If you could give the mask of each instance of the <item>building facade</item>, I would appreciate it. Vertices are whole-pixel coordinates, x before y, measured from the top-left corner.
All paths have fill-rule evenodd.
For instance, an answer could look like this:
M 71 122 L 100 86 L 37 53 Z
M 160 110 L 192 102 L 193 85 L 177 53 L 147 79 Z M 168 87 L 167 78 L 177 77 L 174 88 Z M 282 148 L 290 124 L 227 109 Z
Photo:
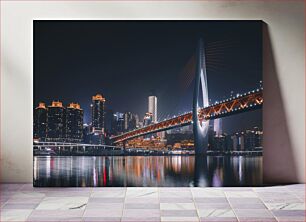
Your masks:
M 152 95 L 148 97 L 148 112 L 152 114 L 152 122 L 155 123 L 157 122 L 157 97 L 153 95 Z
M 70 103 L 66 109 L 66 136 L 67 142 L 82 142 L 83 140 L 83 110 L 81 109 L 79 104 L 75 103 Z
M 125 114 L 124 112 L 124 131 L 130 131 L 136 128 L 137 124 L 136 121 L 137 123 L 135 115 L 130 112 L 126 112 Z
M 153 121 L 153 114 L 151 112 L 147 112 L 144 117 L 143 124 L 143 126 L 147 126 L 151 124 Z
M 222 134 L 222 119 L 220 118 L 216 119 L 214 119 L 214 130 L 217 137 L 221 136 Z
M 47 133 L 47 117 L 48 111 L 46 106 L 45 103 L 40 102 L 38 106 L 34 109 L 34 117 L 33 134 L 33 138 L 39 140 L 39 141 L 43 141 L 46 139 Z
M 104 131 L 107 136 L 113 135 L 114 133 L 114 115 L 113 110 L 109 109 L 105 109 L 105 114 L 104 127 Z
M 123 133 L 124 131 L 124 114 L 119 112 L 116 112 L 114 115 L 114 134 L 118 135 L 119 134 Z
M 94 96 L 92 96 L 92 102 L 91 106 L 92 112 L 92 131 L 98 133 L 104 133 L 104 111 L 105 99 L 101 94 L 97 94 Z
M 48 141 L 57 142 L 64 142 L 66 137 L 66 132 L 65 128 L 66 126 L 65 121 L 66 123 L 65 113 L 65 109 L 60 101 L 53 101 L 51 105 L 52 106 L 48 106 L 47 123 L 47 136 L 46 140 Z

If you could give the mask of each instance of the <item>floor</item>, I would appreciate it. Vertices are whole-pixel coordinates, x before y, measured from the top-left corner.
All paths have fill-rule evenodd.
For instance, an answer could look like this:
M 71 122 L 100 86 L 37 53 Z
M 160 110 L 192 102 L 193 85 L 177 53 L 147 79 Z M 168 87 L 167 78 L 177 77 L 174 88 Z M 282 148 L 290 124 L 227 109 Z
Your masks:
M 37 188 L 33 188 L 31 184 L 1 184 L 1 221 L 115 221 L 219 221 L 261 221 L 266 222 L 279 221 L 284 222 L 305 221 L 305 185 L 302 184 L 283 186 L 252 188 L 131 188 Z

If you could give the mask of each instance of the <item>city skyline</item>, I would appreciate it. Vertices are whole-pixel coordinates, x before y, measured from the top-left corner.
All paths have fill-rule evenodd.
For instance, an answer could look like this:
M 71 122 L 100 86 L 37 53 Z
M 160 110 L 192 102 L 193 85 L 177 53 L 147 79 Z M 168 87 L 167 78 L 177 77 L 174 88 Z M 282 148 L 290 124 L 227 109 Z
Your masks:
M 105 112 L 104 105 L 106 99 L 100 94 L 92 96 L 91 111 L 91 123 L 89 124 L 83 123 L 83 110 L 78 103 L 71 103 L 66 107 L 59 101 L 54 101 L 49 106 L 41 102 L 34 110 L 34 139 L 38 139 L 38 141 L 63 142 L 72 142 L 100 144 L 105 144 L 105 138 L 134 130 L 134 129 L 148 126 L 152 124 L 159 123 L 154 121 L 154 114 L 150 111 L 158 109 L 156 108 L 157 98 L 151 95 L 148 98 L 148 111 L 143 118 L 143 122 L 139 121 L 138 115 L 130 112 L 123 113 Z M 242 134 L 247 133 L 251 129 L 244 129 L 233 133 L 223 132 L 222 123 L 222 118 L 217 118 L 210 122 L 209 129 L 211 138 L 221 139 L 231 135 Z M 174 130 L 167 130 L 167 135 L 178 133 L 188 134 L 187 139 L 193 130 L 188 126 L 175 128 Z M 156 138 L 160 137 L 160 141 L 167 141 L 165 134 L 150 134 L 142 139 Z M 93 136 L 98 135 L 100 136 L 98 137 L 87 140 L 86 138 L 91 132 Z M 262 133 L 261 128 L 257 126 L 253 126 L 252 129 L 254 130 Z M 121 118 L 121 127 L 117 129 L 119 122 Z M 109 127 L 105 122 L 111 121 Z M 84 134 L 84 129 L 89 133 L 88 135 Z M 112 114 L 107 119 L 106 114 Z M 233 140 L 232 136 L 229 140 Z M 259 143 L 261 147 L 262 146 L 260 141 Z M 167 145 L 166 142 L 163 146 Z M 114 121 L 116 121 L 114 126 Z
M 194 54 L 197 38 L 204 35 L 207 48 L 207 63 L 209 91 L 211 102 L 227 98 L 231 91 L 238 93 L 244 92 L 257 87 L 261 77 L 261 23 L 256 21 L 226 22 L 211 21 L 195 22 L 178 21 L 174 22 L 88 21 L 34 21 L 34 74 L 35 78 L 34 101 L 36 105 L 41 101 L 48 103 L 58 99 L 65 104 L 72 102 L 78 102 L 84 110 L 84 122 L 90 123 L 90 97 L 97 92 L 102 94 L 106 98 L 105 109 L 110 109 L 116 112 L 131 112 L 143 117 L 147 111 L 147 98 L 153 88 L 158 98 L 158 118 L 162 119 L 181 112 L 189 111 L 191 107 L 192 82 L 188 81 L 193 77 L 184 72 Z M 239 128 L 246 128 L 261 120 L 260 112 L 254 111 L 246 116 L 240 115 L 246 125 Z M 237 126 L 234 124 L 227 124 L 225 120 L 223 125 L 226 129 Z M 190 31 L 188 35 L 181 30 L 184 28 Z M 117 33 L 114 38 L 110 38 L 110 33 Z M 86 29 L 85 35 L 79 30 Z M 167 27 L 171 27 L 171 31 L 167 31 Z M 245 75 L 245 71 L 253 74 Z M 123 65 L 115 66 L 116 62 Z M 228 122 L 238 122 L 233 120 Z M 45 41 L 49 42 L 46 46 Z
M 154 186 L 209 186 L 261 184 L 263 148 L 262 109 L 264 103 L 262 75 L 262 21 L 76 21 L 34 21 L 34 116 L 33 126 L 34 186 L 58 186 L 63 185 L 86 186 Z
M 107 128 L 104 128 L 105 119 L 104 118 L 104 105 L 105 99 L 99 94 L 92 96 L 92 122 L 89 128 L 87 126 L 83 127 L 83 111 L 78 103 L 71 103 L 65 108 L 62 103 L 58 101 L 54 101 L 51 105 L 47 106 L 43 103 L 39 103 L 34 112 L 34 141 L 41 142 L 79 143 L 80 144 L 85 143 L 94 145 L 105 144 L 105 140 L 108 136 L 102 136 Z M 231 134 L 222 131 L 222 119 L 218 118 L 213 120 L 209 126 L 208 133 L 208 151 L 217 152 L 246 151 L 255 151 L 260 153 L 262 149 L 263 132 L 259 127 L 255 126 L 253 128 Z M 158 149 L 163 150 L 171 145 L 171 149 L 181 149 L 192 150 L 194 149 L 193 131 L 190 124 L 189 126 L 175 128 L 174 130 L 167 130 L 165 138 L 159 138 L 158 134 L 153 134 L 146 136 L 129 140 L 126 144 L 126 148 Z M 123 124 L 122 131 L 115 133 L 115 135 L 134 130 L 139 125 L 136 123 L 130 126 L 130 119 L 133 114 L 125 112 L 122 116 Z M 145 116 L 143 122 L 144 127 L 154 123 L 152 113 L 148 112 Z M 39 127 L 40 123 L 41 120 L 44 124 Z M 150 104 L 150 98 L 147 103 Z
M 150 93 L 147 99 L 148 101 L 148 110 L 141 119 L 145 122 L 147 118 L 148 120 L 148 115 L 151 115 L 149 124 L 154 123 L 154 119 L 157 119 L 156 117 L 154 118 L 154 113 L 156 113 L 157 109 L 157 98 L 156 96 L 152 96 Z M 83 109 L 79 102 L 72 102 L 68 103 L 66 107 L 63 105 L 62 101 L 58 100 L 52 100 L 51 105 L 51 107 L 53 103 L 60 103 L 62 107 L 67 108 L 71 108 L 72 105 L 77 105 L 79 110 L 80 108 L 83 112 Z M 105 113 L 110 111 L 115 115 L 122 114 L 123 116 L 128 113 L 135 115 L 139 118 L 138 114 L 136 113 L 132 113 L 128 111 L 124 112 L 120 112 L 112 110 L 106 110 L 103 106 L 103 112 L 105 116 Z M 84 127 L 86 125 L 91 126 L 94 119 L 94 118 L 95 117 L 91 116 L 87 123 L 85 121 L 84 114 L 83 119 L 83 123 Z M 39 108 L 41 108 L 41 106 L 45 106 L 44 108 L 48 107 L 46 103 L 44 101 L 40 101 L 37 106 L 34 106 L 34 109 Z M 213 124 L 215 128 L 215 121 L 217 121 L 219 125 L 221 121 L 222 123 L 222 118 L 214 120 L 212 126 Z M 97 96 L 101 96 L 102 97 L 104 102 L 107 100 L 99 93 L 91 97 L 93 98 Z M 239 131 L 247 130 L 251 127 L 243 127 L 239 129 L 241 130 Z M 223 132 L 223 128 L 219 126 L 218 132 L 219 131 Z M 248 115 L 250 114 L 245 114 L 243 113 L 238 115 L 238 119 L 242 115 Z M 174 116 L 168 116 L 166 119 L 172 118 Z M 230 118 L 234 118 L 232 117 L 223 117 L 223 119 Z M 150 112 L 153 108 L 155 112 Z M 94 106 L 91 102 L 90 107 Z M 256 109 L 255 111 L 251 111 L 254 112 L 258 112 Z M 259 127 L 254 125 L 253 127 Z M 92 113 L 92 112 L 93 111 L 89 112 Z M 223 126 L 223 124 L 220 125 Z M 125 129 L 127 129 L 126 126 Z

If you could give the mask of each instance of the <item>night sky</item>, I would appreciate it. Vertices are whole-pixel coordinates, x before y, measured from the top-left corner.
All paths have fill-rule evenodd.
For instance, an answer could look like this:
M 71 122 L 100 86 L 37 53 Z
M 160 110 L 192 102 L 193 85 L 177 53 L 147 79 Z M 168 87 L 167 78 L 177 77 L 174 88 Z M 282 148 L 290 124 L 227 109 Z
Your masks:
M 90 123 L 90 110 L 91 96 L 100 92 L 106 99 L 106 108 L 115 111 L 136 113 L 142 118 L 147 109 L 147 98 L 153 90 L 158 97 L 158 112 L 160 118 L 191 110 L 193 87 L 193 74 L 192 70 L 196 46 L 199 38 L 203 38 L 205 46 L 209 93 L 211 102 L 229 97 L 231 92 L 242 93 L 257 88 L 262 77 L 262 23 L 258 21 L 34 21 L 34 105 L 41 101 L 45 102 L 49 105 L 52 100 L 60 100 L 66 105 L 71 102 L 78 102 L 84 110 L 86 123 Z M 231 132 L 256 126 L 262 127 L 261 110 L 260 110 L 225 118 L 223 122 L 224 130 Z

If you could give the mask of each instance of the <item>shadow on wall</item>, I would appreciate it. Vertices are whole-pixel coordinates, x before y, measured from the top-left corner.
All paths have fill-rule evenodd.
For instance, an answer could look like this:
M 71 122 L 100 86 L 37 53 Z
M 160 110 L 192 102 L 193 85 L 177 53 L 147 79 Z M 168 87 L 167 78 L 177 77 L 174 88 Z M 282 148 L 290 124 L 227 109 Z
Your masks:
M 273 184 L 294 183 L 298 182 L 296 167 L 293 154 L 291 138 L 290 138 L 286 114 L 282 94 L 273 52 L 273 46 L 271 42 L 268 24 L 263 23 L 263 72 L 264 94 L 263 119 L 264 140 L 263 143 L 264 150 L 263 167 L 264 165 L 263 180 L 264 184 Z

